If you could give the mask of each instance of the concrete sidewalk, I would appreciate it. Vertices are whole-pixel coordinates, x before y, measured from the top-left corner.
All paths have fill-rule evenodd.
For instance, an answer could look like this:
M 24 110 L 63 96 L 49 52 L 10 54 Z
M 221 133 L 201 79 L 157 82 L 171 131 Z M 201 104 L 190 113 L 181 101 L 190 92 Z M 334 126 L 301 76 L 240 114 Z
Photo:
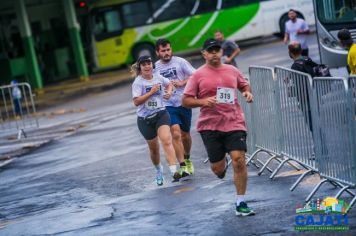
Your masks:
M 51 119 L 50 123 L 54 121 L 52 117 L 48 117 L 48 113 L 43 113 L 42 111 L 53 106 L 67 102 L 73 99 L 78 98 L 91 93 L 103 91 L 114 88 L 122 84 L 133 81 L 128 69 L 119 70 L 92 75 L 89 81 L 82 81 L 78 79 L 67 80 L 56 84 L 45 86 L 43 90 L 39 93 L 35 94 L 34 100 L 37 112 L 36 116 L 40 121 L 40 128 L 32 128 L 24 130 L 29 134 L 27 138 L 17 139 L 18 133 L 17 129 L 3 130 L 0 134 L 0 167 L 7 165 L 19 157 L 29 153 L 38 148 L 55 140 L 73 132 L 80 127 L 80 124 L 73 124 L 59 125 L 52 124 L 48 125 L 48 119 Z M 65 113 L 74 113 L 83 112 L 78 110 L 62 111 L 56 111 L 62 114 L 55 114 L 55 112 L 51 112 L 50 116 L 61 115 Z
M 62 82 L 56 84 L 45 86 L 41 92 L 37 93 L 35 99 L 36 109 L 39 110 L 52 106 L 56 104 L 62 103 L 89 93 L 95 92 L 102 91 L 113 88 L 121 84 L 133 81 L 128 69 L 122 69 L 116 71 L 101 73 L 92 75 L 88 81 L 82 81 L 79 79 L 66 80 Z

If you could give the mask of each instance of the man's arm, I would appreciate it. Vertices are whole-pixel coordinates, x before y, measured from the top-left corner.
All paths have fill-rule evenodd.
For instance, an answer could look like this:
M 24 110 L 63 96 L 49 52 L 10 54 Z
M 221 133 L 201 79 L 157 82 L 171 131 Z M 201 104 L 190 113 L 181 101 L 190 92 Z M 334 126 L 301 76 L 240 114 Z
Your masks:
M 284 43 L 287 44 L 289 39 L 289 35 L 286 31 L 284 34 Z
M 192 96 L 184 94 L 182 99 L 182 103 L 183 107 L 189 108 L 204 107 L 214 107 L 216 104 L 216 96 L 204 98 L 202 99 L 198 99 Z
M 251 91 L 251 87 L 249 85 L 245 85 L 245 86 L 239 89 L 242 94 L 243 97 L 245 97 L 246 101 L 249 103 L 253 102 L 253 96 Z
M 308 29 L 305 30 L 301 29 L 296 32 L 300 35 L 301 34 L 305 34 L 306 35 L 310 34 L 310 30 Z
M 301 28 L 302 29 L 300 29 L 296 32 L 299 34 L 303 34 L 307 35 L 311 33 L 310 32 L 308 25 L 304 20 Z
M 186 79 L 178 81 L 180 80 L 174 80 L 170 83 L 172 83 L 174 87 L 181 87 L 185 86 L 189 78 Z
M 238 47 L 236 47 L 233 52 L 230 56 L 231 57 L 226 58 L 225 63 L 229 64 L 229 62 L 230 64 L 233 59 L 234 61 L 234 59 L 240 52 L 240 48 Z

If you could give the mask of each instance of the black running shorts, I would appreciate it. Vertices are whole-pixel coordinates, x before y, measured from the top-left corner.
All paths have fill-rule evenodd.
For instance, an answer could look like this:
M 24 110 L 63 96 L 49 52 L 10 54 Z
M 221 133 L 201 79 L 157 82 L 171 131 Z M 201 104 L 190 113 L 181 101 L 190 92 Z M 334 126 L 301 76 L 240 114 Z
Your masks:
M 137 124 L 140 132 L 146 140 L 150 140 L 154 139 L 157 135 L 157 131 L 159 127 L 163 125 L 167 125 L 170 126 L 170 118 L 168 113 L 165 109 L 147 117 L 138 117 L 137 120 Z
M 244 131 L 234 131 L 226 132 L 206 130 L 200 132 L 205 148 L 208 154 L 209 160 L 212 164 L 213 163 L 220 161 L 225 157 L 226 153 L 236 150 L 247 151 L 246 138 L 248 134 Z

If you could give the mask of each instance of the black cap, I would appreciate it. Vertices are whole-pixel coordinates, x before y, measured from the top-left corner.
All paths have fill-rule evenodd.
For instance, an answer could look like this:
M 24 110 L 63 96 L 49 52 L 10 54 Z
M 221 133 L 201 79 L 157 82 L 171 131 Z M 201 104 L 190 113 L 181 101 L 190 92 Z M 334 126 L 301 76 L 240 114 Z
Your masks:
M 145 56 L 140 56 L 137 61 L 137 65 L 139 65 L 144 62 L 147 61 L 148 61 L 152 62 L 152 58 L 150 56 L 144 55 Z
M 203 48 L 204 51 L 207 50 L 212 47 L 217 47 L 221 48 L 221 43 L 215 39 L 211 38 L 207 39 L 204 43 Z

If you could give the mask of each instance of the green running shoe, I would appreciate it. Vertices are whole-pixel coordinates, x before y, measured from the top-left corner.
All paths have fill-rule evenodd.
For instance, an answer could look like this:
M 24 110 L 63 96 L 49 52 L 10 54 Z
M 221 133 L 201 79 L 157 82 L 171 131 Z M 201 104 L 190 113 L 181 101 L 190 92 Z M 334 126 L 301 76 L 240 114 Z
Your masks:
M 235 212 L 237 216 L 246 216 L 255 215 L 255 212 L 250 208 L 249 208 L 245 202 L 240 202 L 239 206 L 236 205 L 236 212 Z
M 192 161 L 189 159 L 185 159 L 185 164 L 187 168 L 187 172 L 191 175 L 195 174 L 194 173 L 194 167 Z
M 180 172 L 181 178 L 188 176 L 189 176 L 189 174 L 187 166 L 181 166 L 179 170 L 178 169 L 179 174 Z

